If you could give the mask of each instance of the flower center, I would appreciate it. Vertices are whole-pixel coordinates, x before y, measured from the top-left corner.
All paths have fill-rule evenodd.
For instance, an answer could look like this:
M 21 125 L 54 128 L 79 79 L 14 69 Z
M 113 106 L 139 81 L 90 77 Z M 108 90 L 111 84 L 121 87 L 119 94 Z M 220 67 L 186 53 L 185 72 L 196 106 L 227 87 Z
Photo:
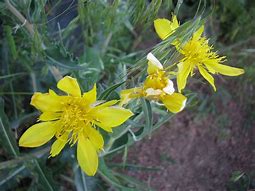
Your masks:
M 60 124 L 59 124 L 57 132 L 57 137 L 61 139 L 61 136 L 66 136 L 70 134 L 72 132 L 70 139 L 70 141 L 74 144 L 77 140 L 79 132 L 83 131 L 84 129 L 92 123 L 92 119 L 88 117 L 87 113 L 91 109 L 83 102 L 82 98 L 74 97 L 70 97 L 68 101 L 65 103 L 64 108 L 59 121 Z
M 152 88 L 156 90 L 158 89 L 161 90 L 167 86 L 168 82 L 168 78 L 166 76 L 165 71 L 158 70 L 157 72 L 152 74 L 148 75 L 144 83 L 144 86 L 145 90 L 149 88 Z
M 189 61 L 190 64 L 194 65 L 194 66 L 198 64 L 203 63 L 207 60 L 212 56 L 213 56 L 211 52 L 210 54 L 211 47 L 208 44 L 207 40 L 204 38 L 199 38 L 201 39 L 197 40 L 192 39 L 186 43 L 182 49 L 182 53 L 185 57 L 184 59 Z

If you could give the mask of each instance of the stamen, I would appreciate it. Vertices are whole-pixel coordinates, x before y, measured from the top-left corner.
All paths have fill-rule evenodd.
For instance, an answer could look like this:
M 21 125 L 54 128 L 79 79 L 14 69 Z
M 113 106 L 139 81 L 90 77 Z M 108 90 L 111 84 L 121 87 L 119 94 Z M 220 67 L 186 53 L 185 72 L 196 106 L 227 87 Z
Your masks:
M 57 131 L 56 136 L 57 138 L 61 138 L 65 133 L 71 133 L 68 141 L 71 146 L 72 146 L 77 142 L 78 138 L 78 134 L 82 131 L 84 131 L 84 128 L 87 126 L 93 125 L 92 121 L 86 114 L 88 111 L 86 107 L 84 107 L 83 103 L 81 98 L 73 98 L 67 103 L 66 103 L 62 114 L 59 120 L 59 127 Z

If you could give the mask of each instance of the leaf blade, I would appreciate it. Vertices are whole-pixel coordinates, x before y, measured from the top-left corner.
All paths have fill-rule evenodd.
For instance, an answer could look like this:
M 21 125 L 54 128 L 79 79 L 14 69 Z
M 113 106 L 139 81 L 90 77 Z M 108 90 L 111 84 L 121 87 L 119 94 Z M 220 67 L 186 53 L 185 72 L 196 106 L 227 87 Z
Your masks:
M 19 150 L 16 142 L 14 136 L 13 137 L 11 130 L 10 132 L 10 128 L 9 124 L 8 119 L 4 111 L 4 102 L 2 98 L 0 98 L 0 131 L 1 143 L 8 153 L 12 155 L 13 156 L 17 157 L 19 154 Z

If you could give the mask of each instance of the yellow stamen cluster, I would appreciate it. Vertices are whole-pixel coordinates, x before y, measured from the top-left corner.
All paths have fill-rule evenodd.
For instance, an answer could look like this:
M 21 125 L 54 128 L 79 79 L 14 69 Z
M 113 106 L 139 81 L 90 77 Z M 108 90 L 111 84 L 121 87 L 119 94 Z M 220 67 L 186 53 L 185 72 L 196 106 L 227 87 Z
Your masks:
M 152 88 L 156 90 L 157 89 L 162 89 L 166 87 L 168 83 L 169 78 L 168 80 L 166 73 L 165 72 L 161 70 L 157 70 L 155 73 L 148 75 L 145 81 L 144 82 L 144 89 Z

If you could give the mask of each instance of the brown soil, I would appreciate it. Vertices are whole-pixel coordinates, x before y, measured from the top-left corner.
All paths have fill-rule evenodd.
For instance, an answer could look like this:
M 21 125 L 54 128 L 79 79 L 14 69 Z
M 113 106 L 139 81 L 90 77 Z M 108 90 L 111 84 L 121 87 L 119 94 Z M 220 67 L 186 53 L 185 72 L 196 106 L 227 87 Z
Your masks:
M 248 172 L 254 171 L 255 147 L 254 140 L 255 132 L 255 128 L 245 128 L 242 126 L 243 122 L 242 113 L 237 104 L 230 103 L 225 106 L 221 105 L 220 113 L 214 116 L 204 117 L 195 115 L 187 110 L 179 114 L 168 124 L 162 127 L 149 139 L 139 142 L 132 148 L 129 151 L 128 163 L 149 167 L 157 167 L 161 169 L 157 171 L 133 170 L 128 170 L 128 174 L 136 177 L 141 180 L 148 183 L 154 189 L 160 191 L 207 191 L 214 190 L 221 191 L 226 190 L 226 184 L 230 179 L 233 172 L 238 170 Z M 218 116 L 228 116 L 228 124 L 220 124 Z

